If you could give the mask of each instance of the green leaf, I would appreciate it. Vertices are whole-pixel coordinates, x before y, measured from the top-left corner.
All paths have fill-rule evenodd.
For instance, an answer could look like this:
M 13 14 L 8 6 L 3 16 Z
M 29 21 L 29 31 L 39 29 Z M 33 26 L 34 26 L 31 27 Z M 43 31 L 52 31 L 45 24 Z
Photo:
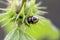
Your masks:
M 0 16 L 0 20 L 4 18 L 5 17 L 7 17 L 7 13 L 1 13 Z
M 13 39 L 15 38 L 13 37 L 15 35 L 16 39 L 18 38 L 18 35 L 15 35 L 15 34 L 19 32 L 16 31 L 16 28 L 14 29 L 11 32 L 8 33 L 4 40 L 13 40 L 11 39 L 13 37 Z M 15 32 L 16 32 L 16 33 Z
M 13 29 L 10 33 L 8 33 L 4 40 L 36 40 L 25 33 L 20 30 L 19 30 L 17 28 Z
M 40 38 L 45 38 L 47 35 L 47 37 L 52 39 L 57 38 L 58 38 L 59 33 L 58 35 L 59 31 L 55 31 L 51 28 L 51 24 L 49 20 L 45 18 L 40 16 L 39 19 L 39 21 L 37 23 L 33 24 L 29 24 L 29 26 L 25 25 L 22 25 L 22 27 L 23 31 L 24 31 L 28 34 L 37 39 L 39 38 L 42 39 Z M 24 29 L 25 27 L 25 31 Z M 38 16 L 37 15 L 37 17 L 38 17 Z
M 26 33 L 24 33 L 24 32 L 20 30 L 20 40 L 37 40 L 35 39 Z

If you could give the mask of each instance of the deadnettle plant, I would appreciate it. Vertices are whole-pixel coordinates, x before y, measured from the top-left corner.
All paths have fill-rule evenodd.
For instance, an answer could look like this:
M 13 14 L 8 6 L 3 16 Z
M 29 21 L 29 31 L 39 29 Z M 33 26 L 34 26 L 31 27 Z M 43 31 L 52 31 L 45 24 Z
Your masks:
M 49 19 L 44 18 L 43 16 L 38 16 L 44 14 L 44 13 L 48 13 L 47 12 L 40 10 L 42 9 L 46 9 L 46 7 L 39 7 L 40 4 L 41 6 L 41 2 L 37 4 L 36 3 L 35 4 L 36 0 L 7 0 L 8 2 L 9 3 L 5 3 L 9 6 L 5 9 L 0 8 L 0 10 L 2 10 L 6 12 L 2 14 L 0 14 L 0 21 L 2 24 L 1 28 L 2 27 L 4 27 L 5 32 L 8 33 L 4 39 L 5 40 L 41 40 L 45 38 L 49 39 L 47 40 L 52 39 L 57 39 L 58 37 L 58 30 L 56 29 L 57 30 L 52 29 L 51 22 L 50 23 Z

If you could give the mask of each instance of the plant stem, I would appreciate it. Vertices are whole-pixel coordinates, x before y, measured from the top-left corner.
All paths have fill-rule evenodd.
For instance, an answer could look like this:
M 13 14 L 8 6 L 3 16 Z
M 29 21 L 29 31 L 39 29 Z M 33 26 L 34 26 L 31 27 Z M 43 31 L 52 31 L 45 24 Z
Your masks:
M 28 0 L 22 0 L 22 4 L 20 8 L 20 11 L 22 9 L 23 5 L 25 6 L 26 5 L 26 1 Z
M 27 0 L 23 0 L 22 3 L 22 7 L 24 3 L 25 5 Z

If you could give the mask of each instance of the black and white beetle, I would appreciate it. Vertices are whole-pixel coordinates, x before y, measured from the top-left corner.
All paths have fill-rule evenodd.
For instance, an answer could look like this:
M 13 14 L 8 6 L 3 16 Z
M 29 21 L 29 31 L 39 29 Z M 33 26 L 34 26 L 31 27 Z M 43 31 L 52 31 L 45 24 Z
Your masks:
M 38 22 L 38 17 L 34 16 L 29 16 L 31 17 L 28 17 L 27 21 L 28 19 L 28 23 L 32 23 L 33 24 L 37 22 Z

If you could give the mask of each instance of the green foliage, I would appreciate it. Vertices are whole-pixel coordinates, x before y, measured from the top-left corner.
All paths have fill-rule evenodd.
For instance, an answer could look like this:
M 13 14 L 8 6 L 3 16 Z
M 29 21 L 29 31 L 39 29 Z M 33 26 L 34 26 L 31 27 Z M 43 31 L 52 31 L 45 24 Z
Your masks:
M 14 29 L 6 36 L 4 40 L 35 40 L 35 39 L 31 37 L 22 31 L 16 28 Z
M 23 1 L 22 4 L 19 5 L 16 2 L 19 0 L 14 0 L 12 1 L 10 0 L 9 3 L 11 3 L 11 6 L 7 10 L 5 10 L 7 12 L 3 14 L 0 14 L 0 22 L 4 25 L 2 25 L 3 28 L 5 26 L 5 31 L 6 31 L 6 33 L 8 33 L 4 40 L 40 40 L 46 37 L 48 37 L 48 39 L 55 39 L 56 38 L 57 39 L 58 38 L 58 32 L 59 32 L 58 30 L 55 31 L 55 30 L 54 30 L 51 28 L 51 22 L 47 19 L 41 16 L 37 15 L 38 12 L 40 12 L 40 15 L 41 15 L 41 12 L 42 14 L 47 13 L 38 9 L 44 9 L 45 7 L 38 7 L 38 5 L 34 3 L 36 2 L 36 0 L 30 0 L 30 1 Z M 30 16 L 35 16 L 38 17 L 39 20 L 38 21 L 37 23 L 34 24 L 29 24 L 27 20 L 29 16 L 30 17 Z M 19 10 L 19 13 L 18 14 L 16 13 L 16 8 Z M 15 6 L 18 6 L 18 7 Z M 12 2 L 14 2 L 12 3 Z M 28 3 L 26 4 L 26 3 Z M 18 8 L 18 7 L 20 7 Z M 17 5 L 16 4 L 17 4 Z

